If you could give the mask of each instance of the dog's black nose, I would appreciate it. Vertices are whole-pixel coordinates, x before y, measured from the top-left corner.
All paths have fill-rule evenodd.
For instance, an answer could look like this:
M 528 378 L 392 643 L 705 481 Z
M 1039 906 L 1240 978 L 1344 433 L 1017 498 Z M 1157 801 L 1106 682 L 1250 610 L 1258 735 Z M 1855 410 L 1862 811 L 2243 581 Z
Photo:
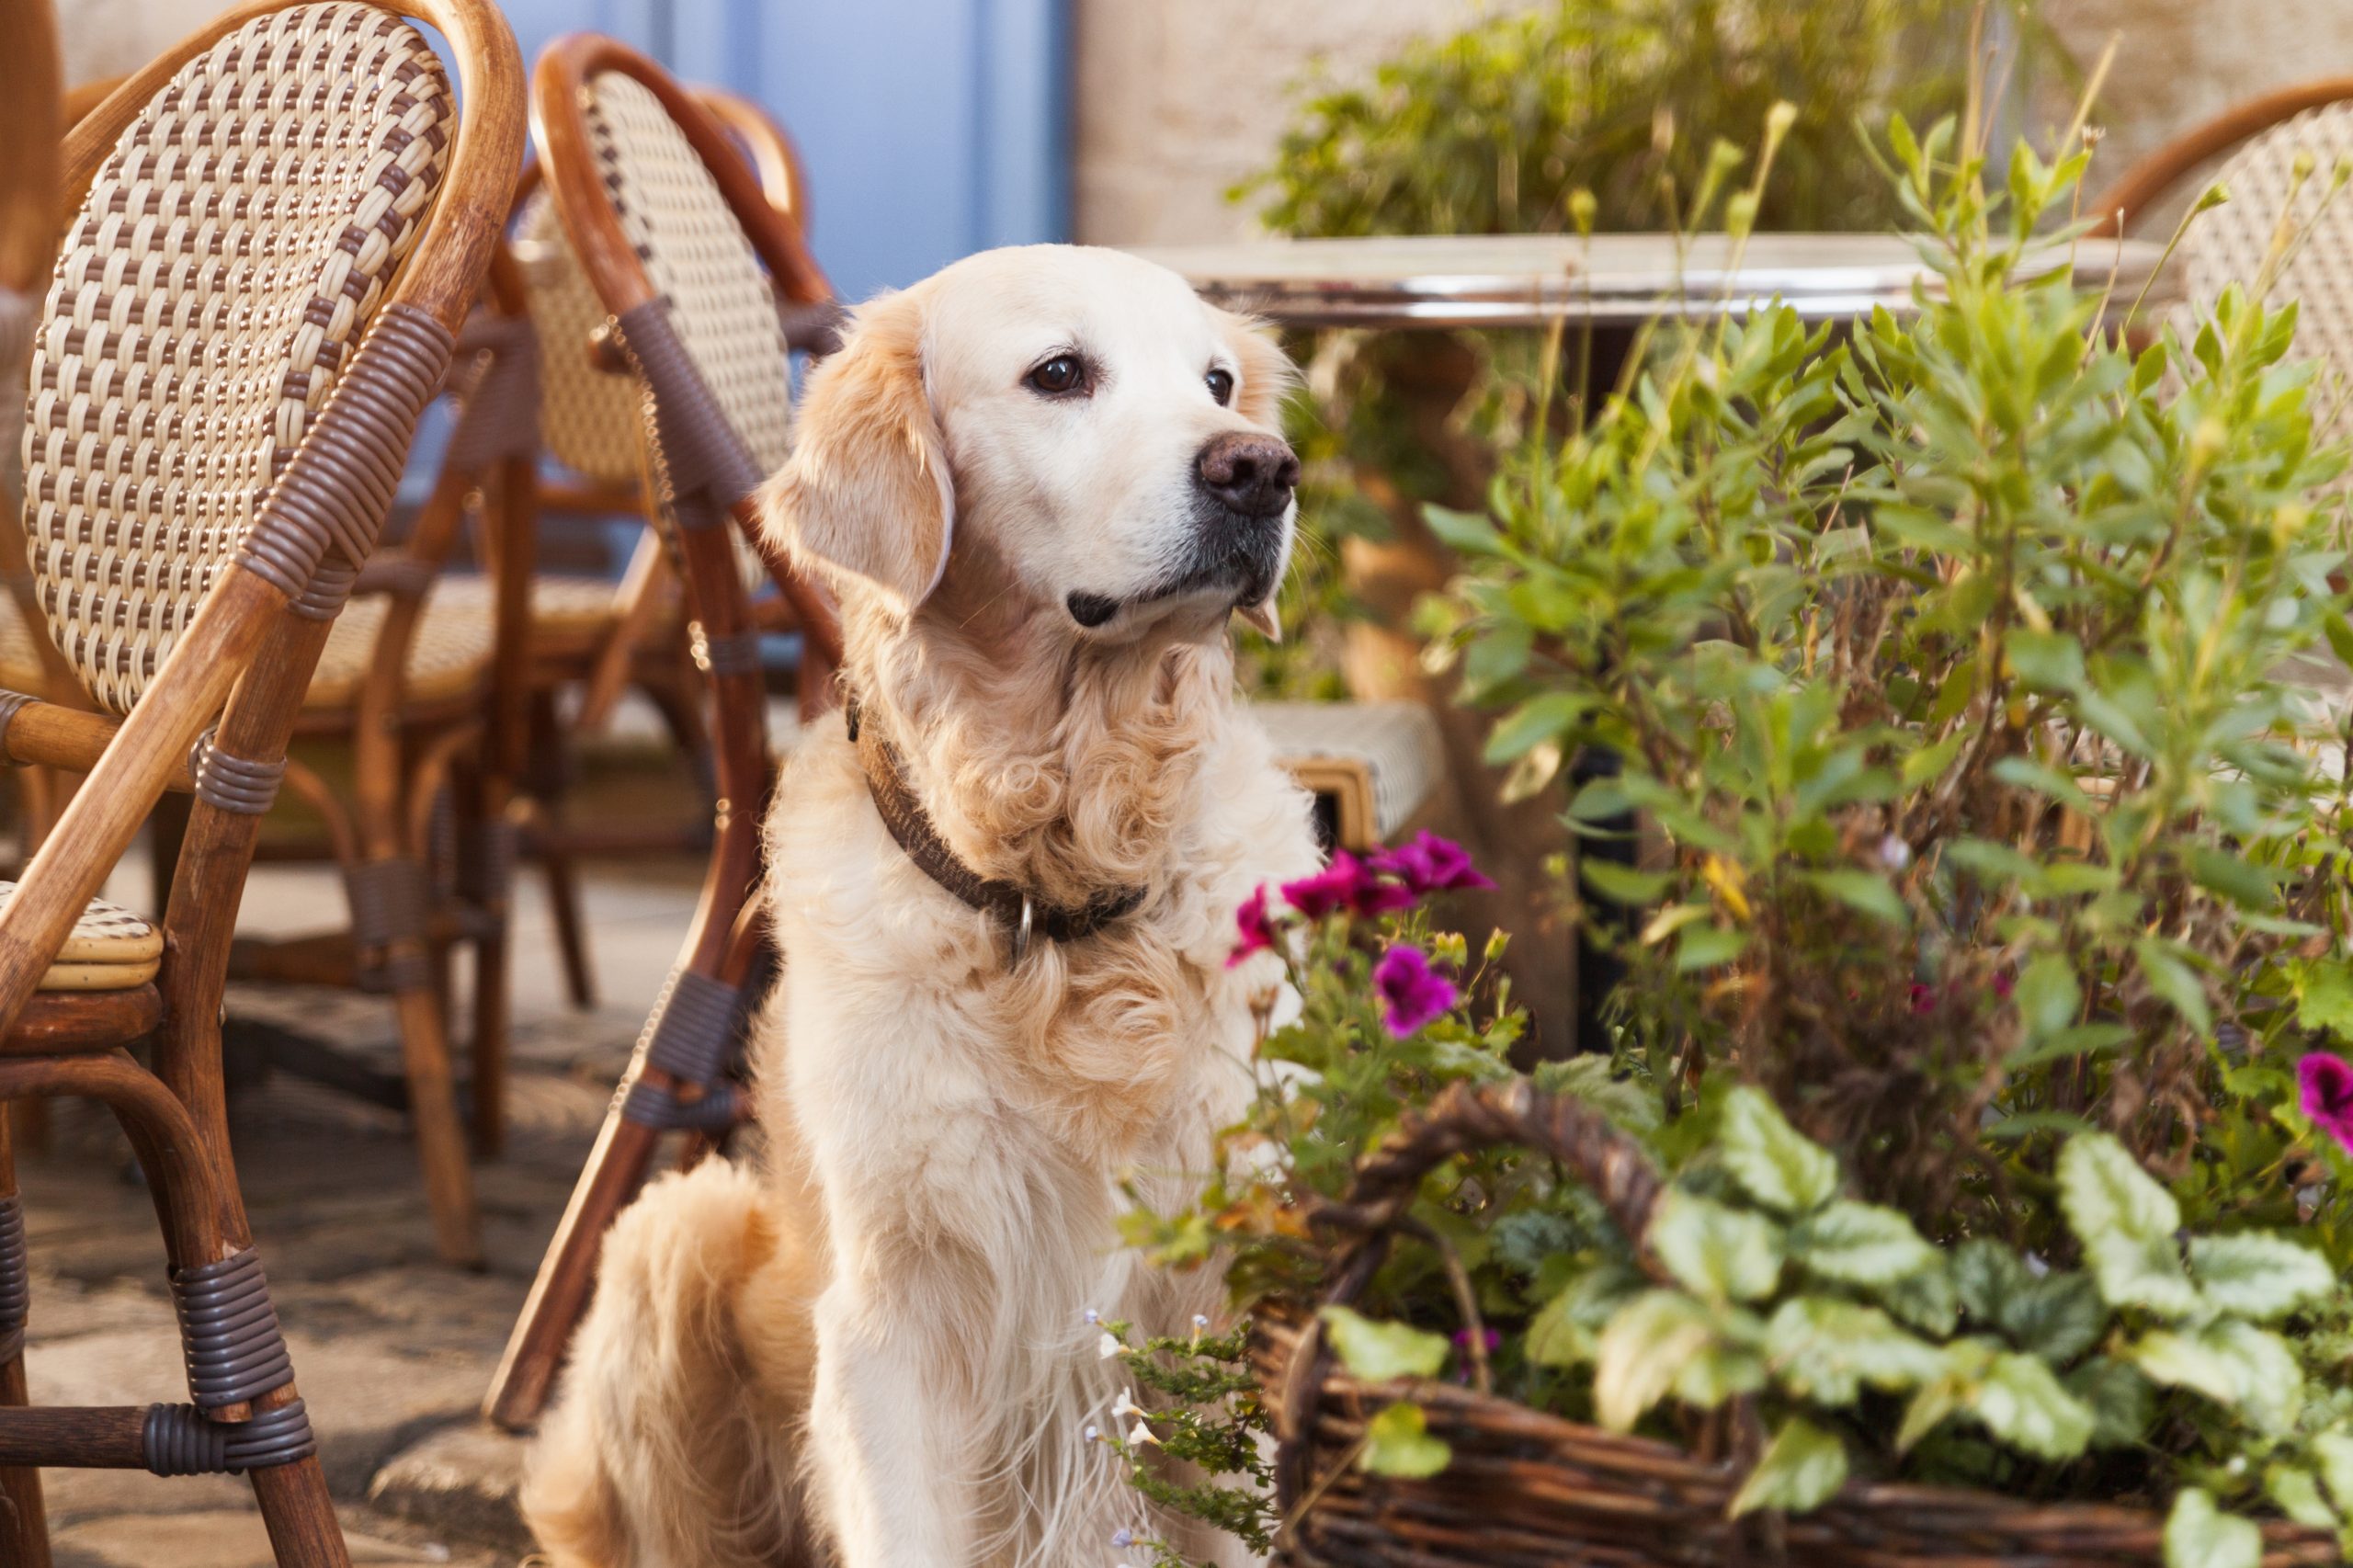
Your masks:
M 1263 517 L 1278 516 L 1290 505 L 1301 467 L 1291 449 L 1280 438 L 1253 432 L 1229 431 L 1213 437 L 1200 451 L 1197 460 L 1197 481 L 1204 491 L 1224 506 L 1246 516 Z

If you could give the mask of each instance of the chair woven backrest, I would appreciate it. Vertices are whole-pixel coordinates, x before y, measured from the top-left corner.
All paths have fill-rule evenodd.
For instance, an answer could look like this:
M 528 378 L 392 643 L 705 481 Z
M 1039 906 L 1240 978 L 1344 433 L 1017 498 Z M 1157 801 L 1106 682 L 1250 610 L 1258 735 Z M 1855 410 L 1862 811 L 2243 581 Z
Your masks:
M 2230 201 L 2196 218 L 2181 244 L 2179 261 L 2185 281 L 2185 311 L 2201 314 L 2233 283 L 2253 287 L 2265 263 L 2283 213 L 2293 212 L 2293 254 L 2272 285 L 2271 299 L 2298 302 L 2297 350 L 2322 359 L 2327 380 L 2353 379 L 2353 187 L 2327 197 L 2336 161 L 2353 154 L 2353 101 L 2309 109 L 2250 139 L 2231 155 L 2214 177 L 2229 190 Z M 2332 389 L 2323 388 L 2315 408 L 2338 407 L 2335 435 L 2347 427 L 2346 415 Z M 2295 164 L 2307 151 L 2313 157 L 2313 171 L 2296 191 Z
M 583 118 L 613 207 L 654 289 L 668 301 L 671 324 L 714 399 L 762 472 L 780 467 L 789 451 L 790 357 L 768 278 L 711 175 L 654 94 L 635 78 L 616 71 L 595 75 Z
M 115 711 L 129 710 L 247 534 L 417 236 L 444 170 L 454 129 L 454 95 L 425 36 L 404 20 L 367 5 L 325 2 L 255 17 L 186 65 L 149 102 L 100 167 L 67 236 L 36 338 L 24 448 L 32 563 L 51 631 L 94 699 Z
M 564 235 L 550 194 L 543 187 L 528 199 L 517 222 L 515 249 L 538 339 L 540 358 L 541 434 L 548 449 L 560 461 L 584 477 L 615 484 L 634 484 L 639 473 L 639 393 L 630 378 L 600 371 L 591 363 L 587 343 L 608 316 Z

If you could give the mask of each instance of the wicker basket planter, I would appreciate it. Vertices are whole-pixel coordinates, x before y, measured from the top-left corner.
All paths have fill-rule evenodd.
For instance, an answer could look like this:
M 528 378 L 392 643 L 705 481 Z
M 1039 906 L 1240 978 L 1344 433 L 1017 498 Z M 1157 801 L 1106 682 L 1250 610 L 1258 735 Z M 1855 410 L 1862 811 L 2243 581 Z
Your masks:
M 1854 1482 L 1828 1505 L 1802 1517 L 1725 1517 L 1745 1467 L 1702 1458 L 1679 1447 L 1574 1422 L 1452 1383 L 1404 1381 L 1369 1385 L 1336 1364 L 1311 1314 L 1296 1306 L 1261 1311 L 1253 1337 L 1253 1363 L 1279 1440 L 1276 1477 L 1285 1528 L 1278 1560 L 1304 1568 L 2159 1568 L 2164 1516 L 2143 1507 L 2024 1502 L 1991 1492 Z M 1347 1302 L 1369 1282 L 1424 1172 L 1460 1151 L 1511 1141 L 1550 1153 L 1591 1186 L 1630 1235 L 1640 1237 L 1660 1187 L 1641 1149 L 1579 1102 L 1544 1096 L 1524 1082 L 1498 1087 L 1455 1086 L 1362 1166 L 1348 1202 L 1324 1207 L 1318 1221 L 1347 1237 L 1327 1299 Z M 1454 1455 L 1445 1471 L 1421 1481 L 1370 1475 L 1355 1464 L 1367 1421 L 1401 1398 L 1415 1401 Z M 2264 1524 L 2264 1568 L 2326 1568 L 2343 1563 L 2332 1535 L 2279 1520 Z

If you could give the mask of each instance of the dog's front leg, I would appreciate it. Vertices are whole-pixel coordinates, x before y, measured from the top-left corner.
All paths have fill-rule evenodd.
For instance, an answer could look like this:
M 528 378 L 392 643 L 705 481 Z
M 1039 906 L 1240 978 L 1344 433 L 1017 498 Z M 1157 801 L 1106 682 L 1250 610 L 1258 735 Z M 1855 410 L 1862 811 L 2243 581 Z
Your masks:
M 972 1568 L 975 1524 L 971 1465 L 981 1420 L 969 1368 L 950 1315 L 926 1314 L 918 1305 L 932 1294 L 920 1278 L 925 1265 L 910 1257 L 903 1270 L 846 1269 L 820 1298 L 815 1313 L 817 1368 L 813 1395 L 812 1463 L 838 1547 L 841 1568 Z

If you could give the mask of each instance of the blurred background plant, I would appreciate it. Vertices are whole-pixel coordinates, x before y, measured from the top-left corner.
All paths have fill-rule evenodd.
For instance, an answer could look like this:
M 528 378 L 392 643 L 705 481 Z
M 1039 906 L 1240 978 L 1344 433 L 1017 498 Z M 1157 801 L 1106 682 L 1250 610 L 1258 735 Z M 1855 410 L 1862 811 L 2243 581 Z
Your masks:
M 1756 222 L 1764 230 L 1882 230 L 1904 221 L 1896 199 L 1871 168 L 1859 127 L 1900 113 L 1920 124 L 1961 108 L 1974 44 L 2000 53 L 1997 99 L 2031 102 L 2038 85 L 2072 77 L 2075 65 L 2028 0 L 1815 0 L 1789 5 L 1700 0 L 1559 0 L 1529 11 L 1481 18 L 1455 35 L 1416 42 L 1359 83 L 1309 80 L 1271 165 L 1233 189 L 1275 233 L 1302 236 L 1665 231 L 1689 227 L 1691 201 L 1719 142 L 1748 141 L 1777 101 L 1799 105 Z M 1269 694 L 1333 697 L 1342 687 L 1333 623 L 1353 613 L 1337 541 L 1409 527 L 1424 503 L 1470 504 L 1495 459 L 1543 418 L 1558 426 L 1583 388 L 1557 387 L 1549 408 L 1539 386 L 1540 334 L 1333 334 L 1293 345 L 1310 367 L 1311 394 L 1297 424 L 1309 482 L 1302 494 L 1303 555 L 1287 592 L 1287 643 L 1277 648 L 1245 633 L 1258 689 Z M 1394 392 L 1399 382 L 1443 389 L 1441 423 Z

